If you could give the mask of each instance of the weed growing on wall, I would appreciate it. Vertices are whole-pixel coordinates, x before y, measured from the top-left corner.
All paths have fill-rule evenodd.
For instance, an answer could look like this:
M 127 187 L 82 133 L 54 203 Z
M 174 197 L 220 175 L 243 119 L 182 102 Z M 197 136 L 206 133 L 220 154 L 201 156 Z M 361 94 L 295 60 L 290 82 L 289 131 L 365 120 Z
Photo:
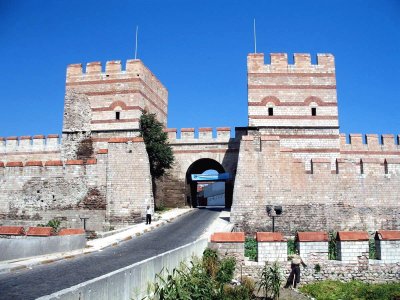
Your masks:
M 288 255 L 292 255 L 296 253 L 296 247 L 295 240 L 292 238 L 291 238 L 287 240 L 287 253 Z
M 250 260 L 255 261 L 257 260 L 257 254 L 258 256 L 257 249 L 257 242 L 255 238 L 251 237 L 246 237 L 244 246 L 245 248 L 245 257 L 248 257 Z
M 336 231 L 331 231 L 327 234 L 329 235 L 328 248 L 328 258 L 331 260 L 336 260 L 337 258 L 337 252 L 336 235 Z

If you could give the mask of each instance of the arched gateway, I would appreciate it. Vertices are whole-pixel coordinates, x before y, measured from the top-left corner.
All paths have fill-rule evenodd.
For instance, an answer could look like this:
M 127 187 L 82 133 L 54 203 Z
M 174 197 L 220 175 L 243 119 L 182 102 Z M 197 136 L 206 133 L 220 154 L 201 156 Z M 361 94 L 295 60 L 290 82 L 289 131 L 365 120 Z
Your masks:
M 186 199 L 189 205 L 194 207 L 205 206 L 221 206 L 230 207 L 232 203 L 232 199 L 233 187 L 230 173 L 227 173 L 221 164 L 212 159 L 206 158 L 202 158 L 191 164 L 186 173 L 187 195 Z M 206 171 L 214 171 L 208 173 Z
M 168 175 L 158 181 L 157 186 L 156 201 L 163 201 L 166 206 L 179 207 L 188 205 L 197 206 L 197 185 L 198 180 L 193 180 L 191 175 L 196 174 L 201 174 L 205 171 L 210 170 L 214 170 L 220 174 L 225 173 L 229 173 L 229 179 L 217 179 L 213 178 L 212 182 L 219 181 L 225 181 L 225 206 L 230 207 L 232 203 L 233 186 L 236 173 L 237 161 L 239 151 L 240 135 L 236 129 L 235 137 L 231 137 L 231 129 L 222 127 L 224 128 L 217 128 L 215 138 L 211 128 L 200 128 L 196 137 L 195 130 L 191 128 L 181 129 L 180 138 L 177 138 L 177 129 L 168 129 L 169 142 L 172 147 L 175 158 L 175 162 Z

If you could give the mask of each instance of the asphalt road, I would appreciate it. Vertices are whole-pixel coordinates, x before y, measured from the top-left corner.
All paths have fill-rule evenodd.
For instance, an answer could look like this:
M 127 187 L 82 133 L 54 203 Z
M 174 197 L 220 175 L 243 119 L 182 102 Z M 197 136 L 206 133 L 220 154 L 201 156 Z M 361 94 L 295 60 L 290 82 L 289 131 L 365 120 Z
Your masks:
M 75 258 L 55 262 L 45 265 L 36 266 L 29 270 L 22 270 L 17 272 L 4 274 L 0 274 L 0 299 L 35 299 L 41 296 L 47 295 L 108 273 L 191 242 L 197 239 L 219 214 L 220 210 L 216 209 L 197 209 L 175 220 L 171 223 L 156 229 L 141 236 L 122 243 L 116 246 L 107 248 L 102 251 L 79 256 Z

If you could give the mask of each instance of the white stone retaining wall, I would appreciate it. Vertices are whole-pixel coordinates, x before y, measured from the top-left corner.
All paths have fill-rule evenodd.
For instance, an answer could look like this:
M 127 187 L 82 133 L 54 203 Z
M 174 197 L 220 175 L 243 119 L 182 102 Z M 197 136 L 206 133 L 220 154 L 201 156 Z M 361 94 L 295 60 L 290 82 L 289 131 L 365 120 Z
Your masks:
M 52 236 L 48 237 L 31 237 L 27 236 L 10 238 L 0 238 L 0 261 L 3 261 L 21 258 L 41 255 L 53 253 L 70 251 L 85 248 L 86 244 L 86 237 L 84 233 L 79 235 Z
M 149 283 L 153 283 L 156 274 L 160 273 L 162 269 L 167 269 L 171 271 L 178 266 L 182 262 L 188 261 L 194 256 L 201 256 L 208 243 L 207 239 L 202 239 L 191 243 L 134 264 L 66 289 L 38 298 L 38 300 L 59 299 L 68 300 L 72 299 L 89 300 L 87 299 L 99 300 L 118 299 L 122 300 L 135 299 L 141 299 L 147 295 L 147 288 Z

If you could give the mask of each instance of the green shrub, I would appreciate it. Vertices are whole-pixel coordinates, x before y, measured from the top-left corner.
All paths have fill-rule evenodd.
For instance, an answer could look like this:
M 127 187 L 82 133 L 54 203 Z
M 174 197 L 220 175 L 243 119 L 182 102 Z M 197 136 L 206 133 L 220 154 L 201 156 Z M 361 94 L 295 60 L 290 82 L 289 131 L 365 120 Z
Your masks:
M 299 290 L 318 300 L 328 300 L 349 299 L 382 300 L 391 300 L 400 295 L 400 283 L 380 284 L 370 284 L 357 281 L 353 281 L 345 283 L 338 281 L 327 280 L 302 286 Z
M 53 232 L 56 233 L 59 231 L 61 223 L 61 221 L 56 219 L 49 220 L 47 224 L 39 224 L 36 226 L 41 227 L 51 227 L 53 228 Z
M 256 261 L 257 259 L 257 242 L 255 238 L 251 237 L 246 237 L 245 242 L 245 246 L 244 244 L 245 250 L 245 257 L 247 257 L 251 260 Z
M 216 277 L 217 282 L 221 284 L 228 283 L 233 279 L 234 272 L 236 263 L 235 259 L 231 257 L 222 260 L 219 264 L 219 268 L 217 272 Z
M 234 258 L 227 258 L 219 259 L 216 250 L 206 249 L 201 260 L 193 259 L 190 264 L 190 267 L 184 264 L 170 272 L 168 270 L 164 270 L 159 274 L 156 275 L 156 280 L 154 284 L 154 297 L 148 299 L 171 300 L 179 299 L 186 300 L 192 299 L 195 300 L 223 300 L 250 299 L 254 290 L 254 282 L 248 278 L 244 279 L 241 285 L 235 286 L 228 284 L 232 280 L 236 263 Z
M 296 253 L 296 247 L 295 240 L 292 238 L 291 238 L 287 240 L 287 249 L 288 255 L 291 255 Z
M 329 235 L 328 248 L 328 258 L 331 260 L 336 260 L 337 258 L 337 252 L 336 237 L 336 233 L 335 231 L 331 231 L 327 234 Z
M 376 259 L 376 250 L 375 239 L 373 238 L 369 240 L 369 259 Z

